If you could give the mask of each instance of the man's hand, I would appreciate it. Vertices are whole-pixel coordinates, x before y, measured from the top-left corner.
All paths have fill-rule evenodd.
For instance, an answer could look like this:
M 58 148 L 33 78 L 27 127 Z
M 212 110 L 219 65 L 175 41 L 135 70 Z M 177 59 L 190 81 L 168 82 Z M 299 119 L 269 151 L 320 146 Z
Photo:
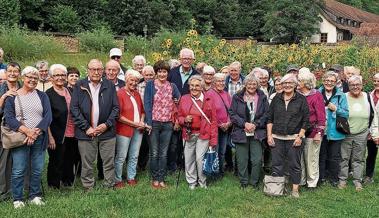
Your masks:
M 99 125 L 95 128 L 94 132 L 94 136 L 97 136 L 101 134 L 106 131 L 108 127 L 107 128 L 106 124 L 103 123 Z
M 94 137 L 95 135 L 95 129 L 91 127 L 86 131 L 86 135 L 88 135 L 90 137 Z

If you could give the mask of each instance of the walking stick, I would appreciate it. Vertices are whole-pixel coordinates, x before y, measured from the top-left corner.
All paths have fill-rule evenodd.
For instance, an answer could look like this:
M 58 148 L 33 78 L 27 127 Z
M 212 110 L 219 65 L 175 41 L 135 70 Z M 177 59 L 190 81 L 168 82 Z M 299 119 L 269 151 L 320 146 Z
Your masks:
M 186 132 L 188 139 L 190 138 L 191 134 L 191 123 L 186 123 Z M 176 183 L 176 189 L 178 188 L 180 177 L 180 173 L 182 169 L 179 169 L 179 170 Z M 181 160 L 185 159 L 184 158 L 184 152 L 186 144 L 186 142 L 188 141 L 184 140 L 183 147 L 183 152 L 181 154 Z M 186 169 L 185 168 L 185 162 L 184 160 L 183 167 L 180 168 Z

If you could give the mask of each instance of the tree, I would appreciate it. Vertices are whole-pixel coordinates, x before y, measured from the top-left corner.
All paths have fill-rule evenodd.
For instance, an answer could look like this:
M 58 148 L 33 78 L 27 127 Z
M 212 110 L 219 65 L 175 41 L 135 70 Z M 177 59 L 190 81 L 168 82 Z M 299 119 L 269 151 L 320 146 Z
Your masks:
M 33 30 L 39 30 L 39 29 L 44 27 L 44 21 L 46 17 L 44 15 L 44 8 L 43 3 L 44 5 L 44 0 L 19 0 L 20 4 L 21 14 L 21 25 L 26 26 L 30 29 Z
M 62 5 L 58 5 L 54 7 L 53 7 L 50 14 L 49 15 L 49 22 L 55 31 L 70 33 L 74 33 L 78 31 L 80 28 L 80 19 L 77 13 L 71 6 Z
M 239 5 L 238 0 L 219 0 L 216 5 L 216 9 L 213 14 L 211 18 L 212 18 L 212 20 L 214 31 L 213 33 L 218 35 L 227 36 L 235 36 L 239 35 L 238 29 L 241 24 L 238 22 L 239 18 L 239 13 L 241 9 Z
M 311 36 L 319 31 L 318 24 L 322 21 L 319 15 L 321 1 L 317 0 L 277 0 L 272 2 L 272 9 L 268 12 L 264 18 L 265 24 L 262 29 L 262 33 L 263 32 L 266 39 L 273 39 L 276 41 L 293 43 L 297 43 L 301 40 Z
M 20 20 L 20 5 L 18 0 L 0 0 L 0 3 L 2 10 L 0 10 L 0 25 L 9 26 L 11 26 L 18 25 Z
M 239 36 L 252 36 L 255 38 L 262 38 L 262 34 L 261 29 L 265 24 L 264 17 L 268 10 L 269 9 L 267 0 L 239 0 L 240 10 L 238 16 L 238 31 L 237 31 Z

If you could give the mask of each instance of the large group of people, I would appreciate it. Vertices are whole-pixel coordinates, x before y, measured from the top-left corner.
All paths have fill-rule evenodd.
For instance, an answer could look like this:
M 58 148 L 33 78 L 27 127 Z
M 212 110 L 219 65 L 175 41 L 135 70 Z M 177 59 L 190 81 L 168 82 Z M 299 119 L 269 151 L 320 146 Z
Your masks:
M 149 169 L 152 189 L 163 189 L 169 186 L 166 181 L 167 175 L 183 168 L 189 189 L 207 188 L 209 184 L 203 170 L 204 155 L 210 149 L 217 151 L 220 169 L 215 179 L 222 179 L 227 170 L 234 171 L 243 190 L 251 185 L 254 189 L 258 188 L 264 174 L 276 177 L 286 177 L 292 186 L 291 196 L 298 197 L 301 186 L 313 189 L 327 182 L 341 190 L 347 187 L 347 180 L 351 175 L 356 191 L 361 191 L 364 185 L 373 183 L 375 164 L 379 141 L 378 101 L 379 97 L 379 72 L 373 76 L 374 90 L 367 93 L 363 91 L 363 83 L 360 70 L 352 66 L 333 65 L 323 76 L 322 83 L 317 84 L 316 76 L 307 68 L 290 65 L 282 76 L 274 76 L 269 68 L 263 66 L 254 68 L 243 76 L 241 63 L 236 61 L 218 70 L 206 63 L 200 63 L 194 68 L 195 55 L 191 49 L 184 48 L 180 51 L 179 60 L 159 61 L 149 66 L 142 55 L 134 56 L 130 70 L 121 65 L 122 51 L 115 47 L 109 51 L 109 61 L 104 64 L 98 59 L 93 59 L 88 62 L 86 73 L 81 80 L 78 68 L 55 64 L 49 65 L 48 61 L 38 61 L 34 67 L 28 66 L 23 68 L 15 62 L 0 65 L 5 76 L 0 81 L 0 107 L 2 125 L 27 136 L 23 144 L 11 149 L 0 148 L 0 187 L 1 201 L 12 197 L 14 208 L 25 207 L 24 189 L 28 189 L 28 198 L 31 204 L 43 205 L 41 182 L 46 150 L 48 154 L 47 183 L 51 189 L 74 186 L 76 177 L 80 177 L 84 191 L 91 191 L 100 179 L 104 188 L 120 189 L 125 187 L 138 185 L 138 172 Z

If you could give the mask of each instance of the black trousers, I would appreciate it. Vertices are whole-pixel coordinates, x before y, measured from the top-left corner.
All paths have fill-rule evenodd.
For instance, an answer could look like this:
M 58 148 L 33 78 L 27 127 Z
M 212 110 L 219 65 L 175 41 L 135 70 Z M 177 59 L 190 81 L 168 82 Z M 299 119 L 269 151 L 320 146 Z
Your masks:
M 292 184 L 298 185 L 301 181 L 301 157 L 303 146 L 293 146 L 294 140 L 282 140 L 274 138 L 275 146 L 271 147 L 272 161 L 272 175 L 277 176 L 285 176 L 285 163 L 287 157 L 288 163 L 288 171 Z
M 60 188 L 60 182 L 62 181 L 63 184 L 69 186 L 73 185 L 74 180 L 75 176 L 75 169 L 77 169 L 80 155 L 79 154 L 77 140 L 74 138 L 65 138 L 64 143 L 62 144 L 56 144 L 56 148 L 53 150 L 48 148 L 49 160 L 47 171 L 47 180 L 48 186 L 56 188 Z
M 377 153 L 378 153 L 378 149 L 376 145 L 373 140 L 368 140 L 367 143 L 367 151 L 366 168 L 366 176 L 372 178 L 374 174 L 375 165 L 376 161 Z
M 138 164 L 137 164 L 139 169 L 141 170 L 145 170 L 149 159 L 149 147 L 150 145 L 149 136 L 147 132 L 144 132 L 143 136 L 139 153 L 138 160 Z
M 182 137 L 182 130 L 178 130 L 180 131 L 173 131 L 172 133 L 170 142 L 167 154 L 168 159 L 167 160 L 167 169 L 170 171 L 175 171 L 178 167 L 179 169 L 184 168 L 183 142 Z
M 341 148 L 342 140 L 328 140 L 326 136 L 324 136 L 321 144 L 319 160 L 319 172 L 320 174 L 319 181 L 328 180 L 332 183 L 337 183 L 339 179 L 338 180 L 338 175 L 340 170 L 341 154 Z

